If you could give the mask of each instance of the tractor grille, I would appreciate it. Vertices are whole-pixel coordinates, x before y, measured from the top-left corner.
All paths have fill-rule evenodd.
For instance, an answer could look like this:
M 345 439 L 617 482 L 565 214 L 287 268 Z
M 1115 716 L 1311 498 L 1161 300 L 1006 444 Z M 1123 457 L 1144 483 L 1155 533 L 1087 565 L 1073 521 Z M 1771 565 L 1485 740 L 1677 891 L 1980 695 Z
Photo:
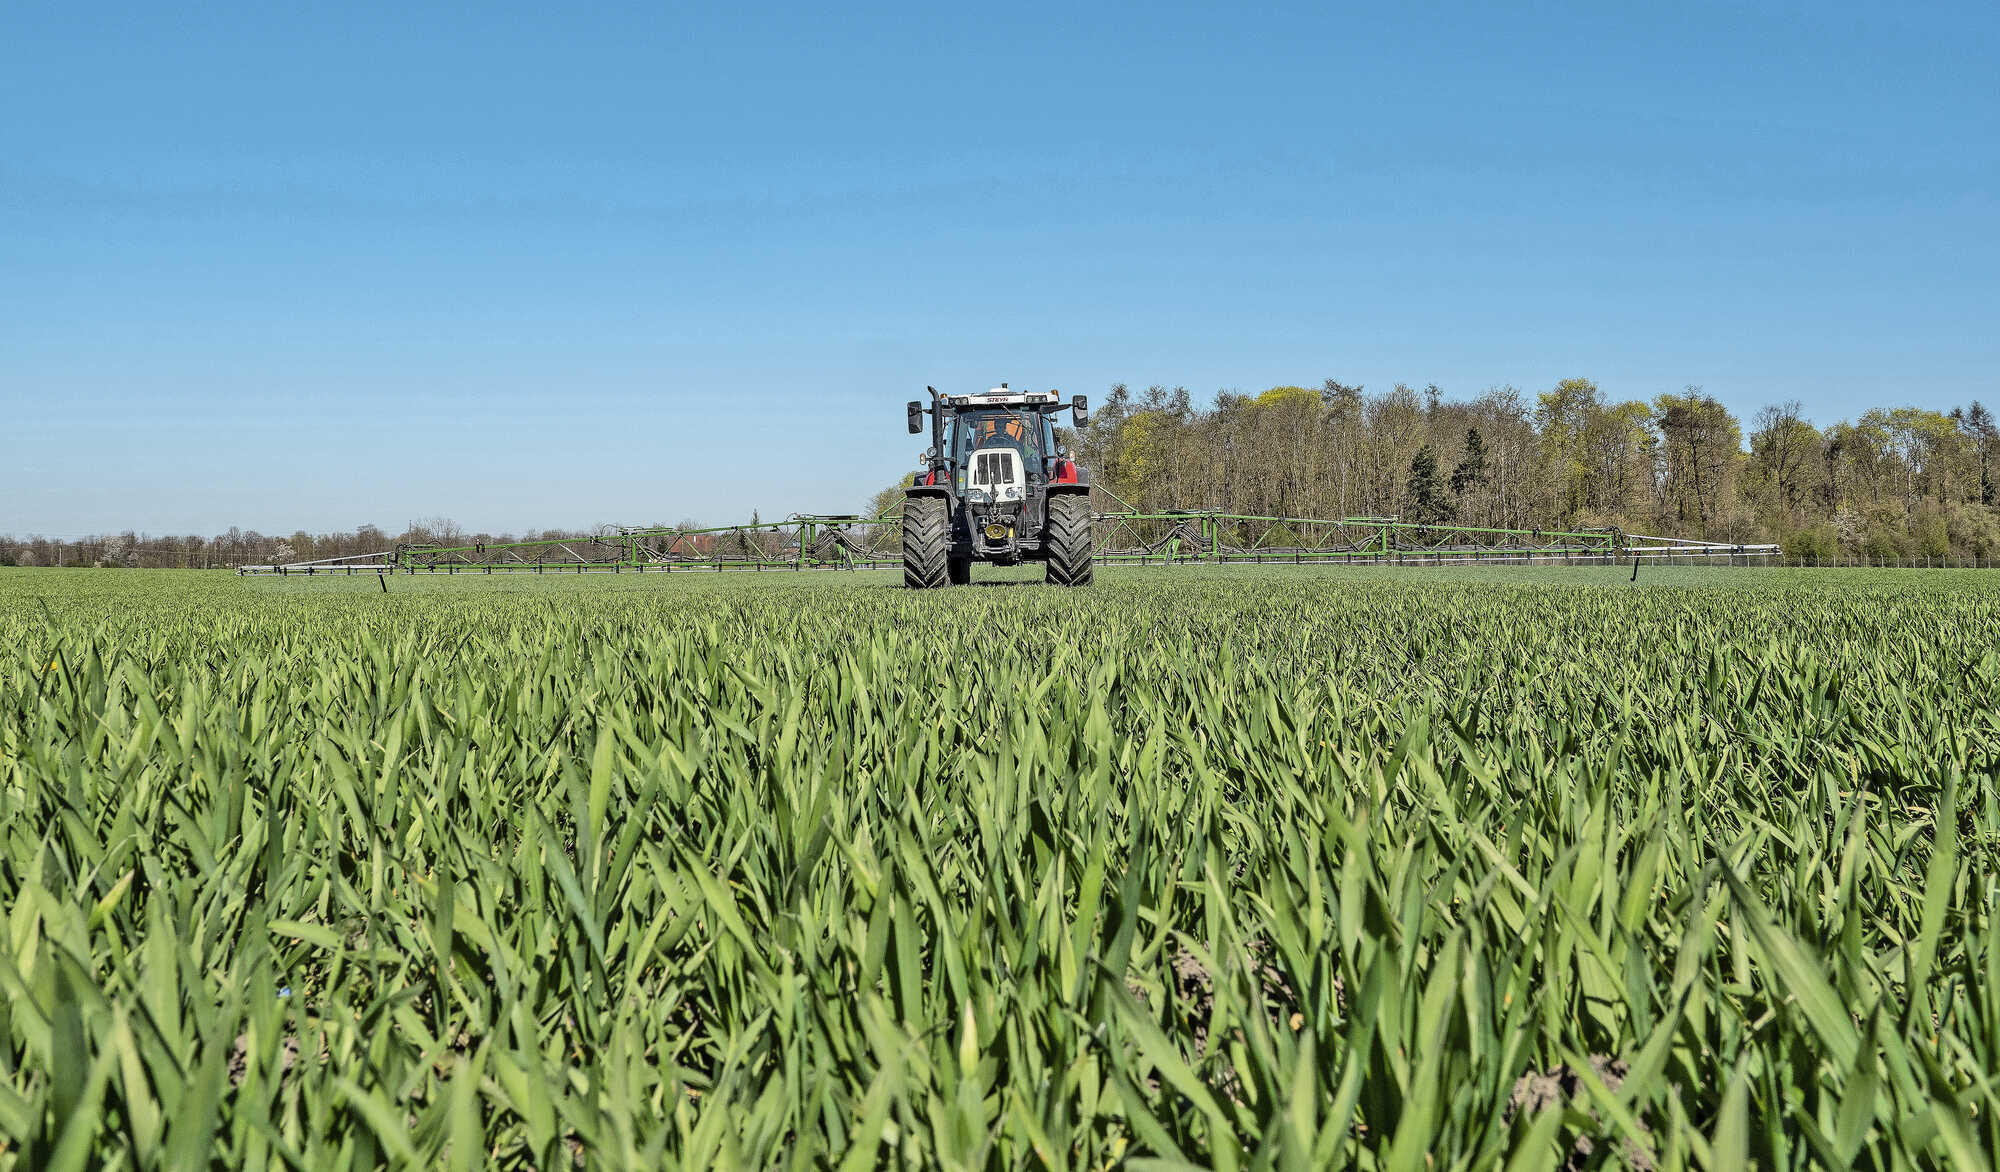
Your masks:
M 1000 453 L 982 453 L 978 456 L 974 482 L 982 484 L 1004 484 L 1012 479 L 1011 460 L 1008 455 Z

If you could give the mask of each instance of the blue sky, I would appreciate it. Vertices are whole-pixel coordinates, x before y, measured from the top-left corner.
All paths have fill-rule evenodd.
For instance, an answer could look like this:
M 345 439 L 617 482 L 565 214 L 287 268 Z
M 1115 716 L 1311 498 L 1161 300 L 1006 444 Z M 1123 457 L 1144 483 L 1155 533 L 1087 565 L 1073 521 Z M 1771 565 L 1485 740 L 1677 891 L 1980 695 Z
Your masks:
M 1822 424 L 1882 404 L 1999 400 L 2000 7 L 1827 4 L 1210 6 L 533 6 L 49 5 L 15 2 L 0 21 L 0 533 L 339 529 L 439 514 L 491 530 L 848 509 L 915 464 L 900 405 L 924 387 L 1054 386 L 1099 398 L 1113 381 L 1253 390 L 1284 382 L 1438 383 L 1454 396 L 1584 374 L 1621 399 L 1701 384 L 1745 417 L 1764 402 L 1798 397 Z

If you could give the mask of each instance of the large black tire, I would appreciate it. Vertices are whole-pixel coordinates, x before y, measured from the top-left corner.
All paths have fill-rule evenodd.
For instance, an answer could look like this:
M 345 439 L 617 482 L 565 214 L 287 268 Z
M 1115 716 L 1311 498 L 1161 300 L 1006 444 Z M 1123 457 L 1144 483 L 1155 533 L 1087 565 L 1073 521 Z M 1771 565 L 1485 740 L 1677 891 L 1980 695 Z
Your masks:
M 942 496 L 914 495 L 906 497 L 902 519 L 902 544 L 905 585 L 913 589 L 925 589 L 945 586 L 948 580 L 948 562 L 950 546 L 947 503 Z
M 951 557 L 948 561 L 948 578 L 951 585 L 969 585 L 972 562 L 971 558 Z
M 1087 586 L 1093 580 L 1093 523 L 1088 494 L 1079 493 L 1051 494 L 1047 501 L 1046 580 L 1048 584 L 1062 586 Z

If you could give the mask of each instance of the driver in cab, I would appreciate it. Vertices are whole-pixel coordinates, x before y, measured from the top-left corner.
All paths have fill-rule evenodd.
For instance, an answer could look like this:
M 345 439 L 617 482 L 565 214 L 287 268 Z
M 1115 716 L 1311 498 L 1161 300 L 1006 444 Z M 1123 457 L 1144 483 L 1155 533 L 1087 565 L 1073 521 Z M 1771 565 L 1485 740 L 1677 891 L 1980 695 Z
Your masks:
M 1034 453 L 1030 444 L 1031 428 L 1019 415 L 986 417 L 976 427 L 975 449 L 998 443 L 1003 443 L 1013 447 L 1022 453 L 1024 459 L 1031 463 Z

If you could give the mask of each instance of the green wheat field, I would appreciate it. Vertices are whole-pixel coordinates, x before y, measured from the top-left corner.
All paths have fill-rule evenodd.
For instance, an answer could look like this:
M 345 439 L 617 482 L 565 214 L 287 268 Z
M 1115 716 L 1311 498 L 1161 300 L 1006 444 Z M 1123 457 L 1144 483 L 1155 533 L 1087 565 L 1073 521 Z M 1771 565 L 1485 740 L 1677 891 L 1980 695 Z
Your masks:
M 0 570 L 0 1167 L 1010 1168 L 1993 1168 L 2000 1126 L 2000 572 L 1621 569 L 1242 568 L 1101 571 L 1096 587 L 1065 592 L 1025 580 L 910 593 L 889 573 L 442 577 L 258 579 L 170 572 Z

